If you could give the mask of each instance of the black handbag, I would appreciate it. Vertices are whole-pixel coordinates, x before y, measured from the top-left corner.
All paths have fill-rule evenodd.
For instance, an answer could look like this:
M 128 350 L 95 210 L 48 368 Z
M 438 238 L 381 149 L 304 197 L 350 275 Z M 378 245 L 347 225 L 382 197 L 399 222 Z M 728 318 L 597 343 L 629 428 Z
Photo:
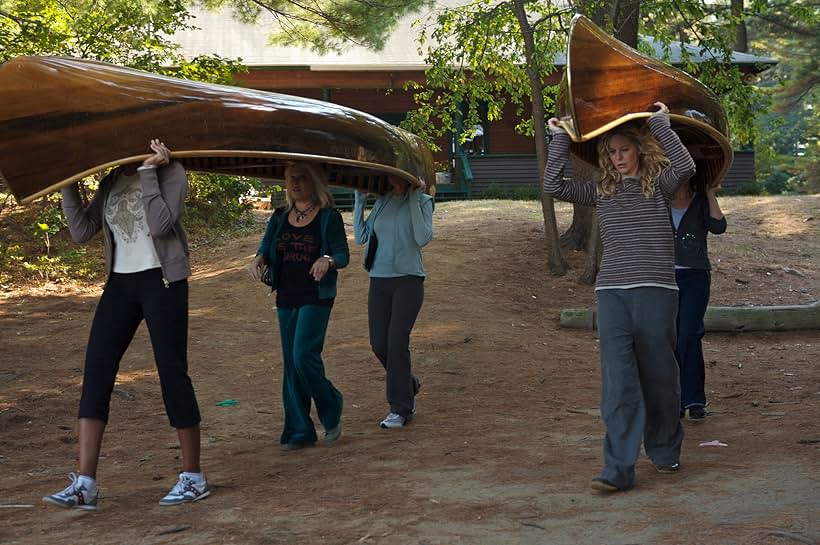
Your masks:
M 272 287 L 273 285 L 273 279 L 272 277 L 273 273 L 271 265 L 265 262 L 261 277 L 261 281 L 267 286 Z M 280 207 L 275 210 L 271 221 L 267 227 L 269 230 L 272 226 L 273 221 L 280 222 L 285 211 L 285 208 Z
M 272 287 L 273 281 L 272 276 L 272 272 L 271 267 L 267 264 L 265 264 L 264 267 L 261 278 L 261 281 L 268 286 Z
M 371 231 L 366 258 L 365 257 L 364 267 L 366 271 L 370 271 L 372 267 L 375 257 L 376 252 L 378 247 L 378 239 L 376 235 L 375 231 Z

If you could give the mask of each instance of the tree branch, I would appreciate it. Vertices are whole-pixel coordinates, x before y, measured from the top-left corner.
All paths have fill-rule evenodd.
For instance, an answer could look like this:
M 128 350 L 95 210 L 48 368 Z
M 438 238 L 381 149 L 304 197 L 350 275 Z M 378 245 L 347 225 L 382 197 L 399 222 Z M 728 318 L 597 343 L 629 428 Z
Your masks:
M 785 22 L 783 19 L 773 16 L 764 14 L 755 14 L 749 17 L 752 18 L 756 18 L 778 27 L 782 28 L 796 34 L 812 38 L 816 36 L 816 30 L 812 30 L 809 28 L 799 26 L 794 23 Z
M 14 22 L 19 26 L 22 27 L 26 24 L 35 24 L 36 21 L 16 16 L 3 10 L 0 10 L 0 17 L 8 19 Z

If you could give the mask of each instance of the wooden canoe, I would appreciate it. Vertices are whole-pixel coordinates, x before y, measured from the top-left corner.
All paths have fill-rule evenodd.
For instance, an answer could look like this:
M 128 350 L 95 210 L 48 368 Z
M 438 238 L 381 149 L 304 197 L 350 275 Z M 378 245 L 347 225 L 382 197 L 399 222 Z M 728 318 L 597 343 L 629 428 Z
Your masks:
M 576 156 L 597 167 L 596 137 L 628 121 L 645 119 L 651 115 L 656 101 L 664 102 L 669 108 L 673 127 L 695 160 L 698 169 L 692 183 L 699 188 L 719 184 L 732 162 L 733 152 L 728 136 L 728 122 L 718 97 L 702 83 L 684 72 L 661 61 L 640 53 L 606 33 L 584 16 L 576 15 L 572 22 L 568 40 L 566 69 L 559 88 L 558 117 L 573 141 L 572 150 Z
M 189 170 L 281 180 L 288 161 L 303 160 L 324 164 L 331 185 L 383 193 L 389 188 L 388 175 L 397 176 L 417 185 L 421 179 L 431 186 L 435 183 L 432 156 L 428 146 L 416 136 L 368 114 L 331 103 L 251 89 L 203 83 L 168 77 L 93 61 L 59 57 L 17 57 L 0 66 L 0 174 L 19 202 L 26 203 L 111 166 L 142 161 L 149 154 L 148 143 L 152 137 L 163 140 L 176 158 Z

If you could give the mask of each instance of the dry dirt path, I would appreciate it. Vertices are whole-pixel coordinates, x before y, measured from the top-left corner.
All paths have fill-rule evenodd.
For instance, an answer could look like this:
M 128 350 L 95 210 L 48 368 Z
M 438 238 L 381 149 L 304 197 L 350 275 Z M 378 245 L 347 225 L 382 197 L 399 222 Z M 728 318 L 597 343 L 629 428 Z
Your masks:
M 414 366 L 423 381 L 417 420 L 406 429 L 386 431 L 376 425 L 385 412 L 383 372 L 369 352 L 366 334 L 366 275 L 359 265 L 362 252 L 353 249 L 353 265 L 343 273 L 325 352 L 327 370 L 346 400 L 342 439 L 335 445 L 287 453 L 279 452 L 281 367 L 272 298 L 243 271 L 259 240 L 253 236 L 197 255 L 191 290 L 190 363 L 203 415 L 203 463 L 216 492 L 206 501 L 170 509 L 155 504 L 176 478 L 179 451 L 165 418 L 147 336 L 143 327 L 123 360 L 100 468 L 102 496 L 98 513 L 78 513 L 43 506 L 39 497 L 65 485 L 65 474 L 75 469 L 75 418 L 85 340 L 99 291 L 51 287 L 6 295 L 0 301 L 0 539 L 3 544 L 344 544 L 417 545 L 496 544 L 813 544 L 820 534 L 820 334 L 816 331 L 770 334 L 710 334 L 705 343 L 710 416 L 702 423 L 687 422 L 681 473 L 659 476 L 644 457 L 638 463 L 636 489 L 616 496 L 592 495 L 587 484 L 601 464 L 602 423 L 598 415 L 598 358 L 595 332 L 560 330 L 556 325 L 559 308 L 592 304 L 592 290 L 574 283 L 583 255 L 568 256 L 576 268 L 563 278 L 549 277 L 542 262 L 543 236 L 537 203 L 477 202 L 439 205 L 435 214 L 436 239 L 425 252 L 429 275 L 425 304 L 413 337 Z M 724 199 L 731 232 L 712 241 L 715 303 L 804 303 L 820 299 L 820 197 Z M 730 445 L 724 449 L 697 446 L 714 438 Z M 570 209 L 562 204 L 558 213 L 565 226 Z M 215 405 L 224 399 L 239 400 L 234 408 Z

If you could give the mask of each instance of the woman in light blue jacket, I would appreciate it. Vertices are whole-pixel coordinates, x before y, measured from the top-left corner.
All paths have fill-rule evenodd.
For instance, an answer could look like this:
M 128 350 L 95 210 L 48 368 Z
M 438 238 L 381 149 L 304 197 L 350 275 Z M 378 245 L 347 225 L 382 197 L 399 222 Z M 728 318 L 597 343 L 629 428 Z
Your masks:
M 367 245 L 365 252 L 365 269 L 369 271 L 370 281 L 368 300 L 369 333 L 372 350 L 386 370 L 386 390 L 390 411 L 380 424 L 381 428 L 401 428 L 409 422 L 415 412 L 415 396 L 420 387 L 420 381 L 412 373 L 409 346 L 410 334 L 423 302 L 425 271 L 420 249 L 432 240 L 432 226 L 433 198 L 424 192 L 425 186 L 411 188 L 407 181 L 390 177 L 391 191 L 377 199 L 366 221 L 364 217 L 366 193 L 356 192 L 354 211 L 354 231 L 357 244 Z

